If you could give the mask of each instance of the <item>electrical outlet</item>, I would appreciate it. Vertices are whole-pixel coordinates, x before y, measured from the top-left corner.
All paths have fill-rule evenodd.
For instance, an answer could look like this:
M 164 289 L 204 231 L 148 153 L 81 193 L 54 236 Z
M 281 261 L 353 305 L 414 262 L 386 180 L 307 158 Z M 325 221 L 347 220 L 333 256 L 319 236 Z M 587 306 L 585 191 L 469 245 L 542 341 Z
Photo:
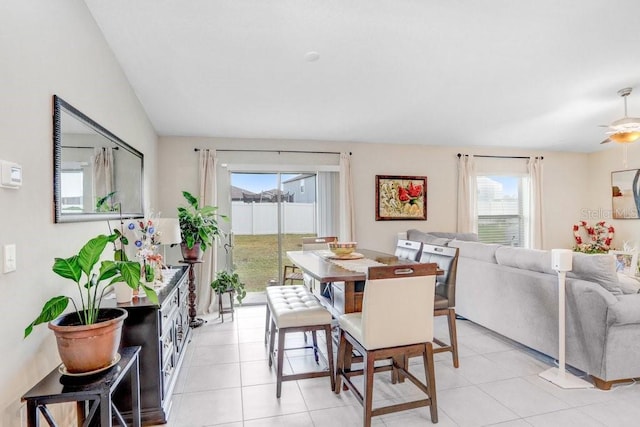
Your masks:
M 4 245 L 3 252 L 4 256 L 3 261 L 4 259 L 4 265 L 3 272 L 8 273 L 16 270 L 16 244 L 10 244 L 8 245 Z

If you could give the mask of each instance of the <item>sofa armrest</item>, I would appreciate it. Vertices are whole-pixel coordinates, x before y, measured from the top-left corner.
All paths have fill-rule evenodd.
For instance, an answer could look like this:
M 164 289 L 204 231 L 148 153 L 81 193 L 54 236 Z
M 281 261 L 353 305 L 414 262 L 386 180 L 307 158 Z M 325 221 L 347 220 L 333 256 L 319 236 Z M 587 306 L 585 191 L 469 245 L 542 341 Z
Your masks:
M 640 294 L 632 294 L 628 295 L 624 295 L 617 297 L 617 302 L 609 306 L 607 321 L 608 325 L 615 325 L 640 324 Z

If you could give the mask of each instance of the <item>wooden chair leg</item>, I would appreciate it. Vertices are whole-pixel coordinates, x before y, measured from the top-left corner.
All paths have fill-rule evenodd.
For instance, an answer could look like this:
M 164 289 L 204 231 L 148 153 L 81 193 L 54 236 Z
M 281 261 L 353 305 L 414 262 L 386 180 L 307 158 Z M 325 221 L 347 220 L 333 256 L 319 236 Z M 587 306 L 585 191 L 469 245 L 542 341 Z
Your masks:
M 325 325 L 325 336 L 327 344 L 327 357 L 328 367 L 330 375 L 331 389 L 335 391 L 336 383 L 336 373 L 334 365 L 333 347 L 332 340 L 331 329 L 331 325 Z
M 426 385 L 430 401 L 430 414 L 432 423 L 438 423 L 437 404 L 435 377 L 433 345 L 430 341 L 425 344 L 425 350 L 423 354 L 423 360 L 425 372 Z
M 373 407 L 372 403 L 373 401 L 374 366 L 375 357 L 367 351 L 363 356 L 363 363 L 365 368 L 364 383 L 364 387 L 363 416 L 364 418 L 363 427 L 371 427 L 371 422 Z
M 391 383 L 394 384 L 398 383 L 403 383 L 405 379 L 401 372 L 395 367 L 398 366 L 402 367 L 407 371 L 408 363 L 408 358 L 404 355 L 398 355 L 392 357 Z
M 345 361 L 346 351 L 346 339 L 342 330 L 340 330 L 339 335 L 339 343 L 337 357 L 336 366 L 336 370 L 334 391 L 337 395 L 340 393 L 342 385 L 342 376 L 344 372 Z
M 455 309 L 449 309 L 448 314 L 448 321 L 450 340 L 450 344 L 452 348 L 452 352 L 453 364 L 454 368 L 459 368 L 458 348 L 457 339 L 456 318 Z
M 344 370 L 345 372 L 349 371 L 350 372 L 352 367 L 353 353 L 353 346 L 345 337 L 345 345 L 344 366 Z M 343 390 L 348 390 L 348 388 L 346 384 L 343 385 Z

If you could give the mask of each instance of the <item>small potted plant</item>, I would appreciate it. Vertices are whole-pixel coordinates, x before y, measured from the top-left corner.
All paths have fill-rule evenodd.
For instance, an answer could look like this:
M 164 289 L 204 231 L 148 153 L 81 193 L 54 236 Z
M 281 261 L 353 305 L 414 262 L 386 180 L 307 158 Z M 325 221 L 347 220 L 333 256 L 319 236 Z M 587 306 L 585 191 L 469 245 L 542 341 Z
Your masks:
M 181 192 L 189 204 L 187 207 L 178 207 L 178 217 L 182 239 L 181 247 L 183 256 L 185 260 L 200 260 L 204 251 L 214 242 L 215 237 L 221 234 L 217 221 L 218 216 L 225 219 L 228 218 L 224 215 L 220 215 L 216 213 L 217 207 L 206 205 L 201 207 L 197 198 L 186 191 Z
M 79 304 L 69 296 L 56 296 L 46 302 L 39 316 L 25 328 L 24 334 L 25 338 L 31 334 L 34 326 L 47 322 L 56 335 L 59 353 L 67 373 L 72 374 L 80 374 L 100 370 L 113 364 L 116 359 L 124 320 L 127 316 L 127 311 L 120 308 L 100 308 L 105 293 L 110 287 L 119 282 L 126 282 L 128 286 L 134 289 L 143 288 L 149 300 L 157 304 L 158 298 L 154 290 L 140 282 L 141 272 L 139 263 L 125 260 L 104 260 L 97 266 L 105 247 L 120 238 L 120 232 L 109 235 L 99 235 L 89 240 L 81 249 L 78 254 L 67 258 L 56 258 L 52 268 L 53 272 L 75 283 L 79 293 Z M 76 311 L 62 315 L 71 300 Z M 103 280 L 108 282 L 101 286 Z
M 234 272 L 230 273 L 224 270 L 217 272 L 215 280 L 211 284 L 212 289 L 218 294 L 220 295 L 225 292 L 231 291 L 234 293 L 239 304 L 241 304 L 246 295 L 245 284 L 240 281 L 238 274 Z

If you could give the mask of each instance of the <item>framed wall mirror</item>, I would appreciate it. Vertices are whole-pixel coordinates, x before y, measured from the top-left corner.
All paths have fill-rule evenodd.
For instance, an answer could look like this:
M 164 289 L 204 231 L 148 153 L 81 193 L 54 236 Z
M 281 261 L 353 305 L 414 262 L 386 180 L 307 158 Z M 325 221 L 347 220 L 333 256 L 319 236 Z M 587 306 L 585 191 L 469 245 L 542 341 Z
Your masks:
M 115 219 L 120 217 L 133 218 L 143 217 L 143 154 L 132 147 L 58 96 L 54 95 L 53 131 L 54 153 L 54 199 L 56 223 Z

